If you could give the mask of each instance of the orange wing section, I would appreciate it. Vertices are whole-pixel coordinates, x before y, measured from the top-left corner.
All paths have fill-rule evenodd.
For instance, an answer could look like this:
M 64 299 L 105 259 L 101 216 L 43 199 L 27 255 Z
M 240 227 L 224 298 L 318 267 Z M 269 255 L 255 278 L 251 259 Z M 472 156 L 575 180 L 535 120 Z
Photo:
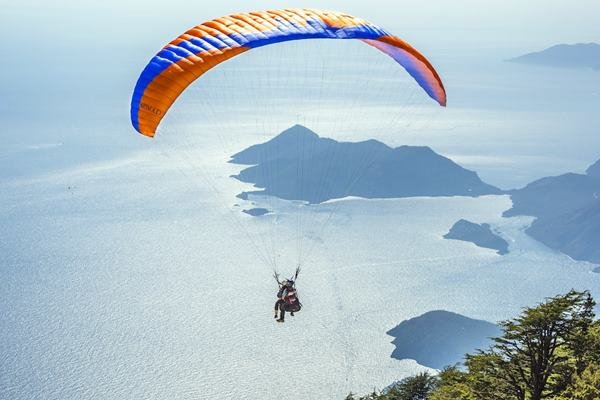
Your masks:
M 150 61 L 140 76 L 133 93 L 131 105 L 131 120 L 135 129 L 146 136 L 153 137 L 161 121 L 180 94 L 193 82 L 209 70 L 219 64 L 250 49 L 284 41 L 310 39 L 360 39 L 387 54 L 404 67 L 407 71 L 427 93 L 441 105 L 446 105 L 446 95 L 442 81 L 433 67 L 425 57 L 407 43 L 365 20 L 343 13 L 311 9 L 285 9 L 235 14 L 214 19 L 192 28 L 170 42 Z

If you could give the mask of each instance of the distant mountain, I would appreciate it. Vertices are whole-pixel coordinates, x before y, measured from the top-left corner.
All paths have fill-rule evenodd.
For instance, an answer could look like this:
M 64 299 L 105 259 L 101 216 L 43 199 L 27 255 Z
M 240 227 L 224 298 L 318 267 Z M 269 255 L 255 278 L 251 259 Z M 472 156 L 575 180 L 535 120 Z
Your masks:
M 438 369 L 461 362 L 466 353 L 471 353 L 478 349 L 486 348 L 491 342 L 490 338 L 501 335 L 501 330 L 497 325 L 484 321 L 472 319 L 455 313 L 441 310 L 428 312 L 418 317 L 404 321 L 386 333 L 395 338 L 392 343 L 396 346 L 392 354 L 393 359 L 415 359 L 419 364 L 429 367 Z
M 261 190 L 239 195 L 245 199 L 248 193 L 270 195 L 289 200 L 303 200 L 312 203 L 319 203 L 332 199 L 353 196 L 368 198 L 393 198 L 423 196 L 476 196 L 503 193 L 500 189 L 485 183 L 473 172 L 436 153 L 428 147 L 406 146 L 392 148 L 376 140 L 369 140 L 355 143 L 341 142 L 326 138 L 321 138 L 314 132 L 300 125 L 295 125 L 265 143 L 252 146 L 232 156 L 231 162 L 250 166 L 234 177 L 242 182 L 252 183 Z
M 508 253 L 508 243 L 503 238 L 492 232 L 490 225 L 486 223 L 478 224 L 462 219 L 454 224 L 450 230 L 444 237 L 445 238 L 471 242 L 480 247 L 497 250 L 498 254 L 503 255 Z
M 560 251 L 575 259 L 600 263 L 600 172 L 600 160 L 588 169 L 586 175 L 570 173 L 559 176 L 543 178 L 532 183 L 521 189 L 515 190 L 510 192 L 513 203 L 513 207 L 505 212 L 503 216 L 528 215 L 538 217 L 526 231 L 530 236 L 552 248 Z
M 537 240 L 568 255 L 574 259 L 588 261 L 595 263 L 600 264 L 600 199 L 592 204 L 575 210 L 568 213 L 550 217 L 539 218 L 533 222 L 526 232 Z
M 538 52 L 530 53 L 514 58 L 508 61 L 520 63 L 559 67 L 600 69 L 600 44 L 594 43 L 580 43 L 578 44 L 559 44 Z
M 512 208 L 504 212 L 504 216 L 528 215 L 538 217 L 551 217 L 577 210 L 592 203 L 600 193 L 600 179 L 593 176 L 573 173 L 569 173 L 559 176 L 542 178 L 531 183 L 521 189 L 510 191 L 513 204 Z
M 597 178 L 600 178 L 600 160 L 597 161 L 597 162 L 592 165 L 586 170 L 586 174 L 589 176 Z

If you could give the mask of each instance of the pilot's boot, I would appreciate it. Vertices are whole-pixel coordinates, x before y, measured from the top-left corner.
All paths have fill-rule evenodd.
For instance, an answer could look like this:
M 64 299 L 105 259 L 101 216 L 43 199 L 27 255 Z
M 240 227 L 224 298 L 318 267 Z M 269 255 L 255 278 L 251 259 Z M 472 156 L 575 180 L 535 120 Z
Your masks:
M 284 323 L 282 322 L 284 322 L 285 314 L 285 310 L 280 308 L 279 313 L 279 318 L 275 321 L 280 322 Z

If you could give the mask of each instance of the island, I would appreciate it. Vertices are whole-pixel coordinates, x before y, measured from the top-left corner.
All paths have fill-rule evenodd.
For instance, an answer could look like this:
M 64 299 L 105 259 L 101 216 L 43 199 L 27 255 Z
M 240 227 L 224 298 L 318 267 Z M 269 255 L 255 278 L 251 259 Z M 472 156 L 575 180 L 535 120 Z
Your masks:
M 446 239 L 460 240 L 470 242 L 480 247 L 492 249 L 496 250 L 498 254 L 503 255 L 508 254 L 508 243 L 501 237 L 493 232 L 489 224 L 485 223 L 480 224 L 474 223 L 464 219 L 461 219 L 455 223 L 447 234 L 443 236 Z
M 431 148 L 423 146 L 402 146 L 394 148 L 376 140 L 368 140 L 360 142 L 341 142 L 328 138 L 321 138 L 316 133 L 301 125 L 295 125 L 265 143 L 254 145 L 232 156 L 230 162 L 248 166 L 233 177 L 243 182 L 252 183 L 258 190 L 242 193 L 237 196 L 245 200 L 250 195 L 267 195 L 289 200 L 301 200 L 313 204 L 351 196 L 366 198 L 398 198 L 422 196 L 477 196 L 502 194 L 503 191 L 482 181 L 476 172 L 463 168 L 451 160 L 434 152 Z
M 509 60 L 508 61 L 520 63 L 555 67 L 578 68 L 588 68 L 600 70 L 600 44 L 596 43 L 579 43 L 577 44 L 559 44 L 538 52 L 529 53 Z
M 485 321 L 473 319 L 452 312 L 441 310 L 435 310 L 402 322 L 386 333 L 395 338 L 392 342 L 396 347 L 391 356 L 396 359 L 413 359 L 423 366 L 439 369 L 462 362 L 465 354 L 473 352 L 478 349 L 484 349 L 492 343 L 490 338 L 500 336 L 501 332 L 500 328 L 495 324 Z
M 571 173 L 538 179 L 522 188 L 504 191 L 482 181 L 476 172 L 468 170 L 425 146 L 401 146 L 394 148 L 376 140 L 357 142 L 343 142 L 321 137 L 311 130 L 301 125 L 295 125 L 264 143 L 253 145 L 232 156 L 229 162 L 245 166 L 240 172 L 232 177 L 242 182 L 252 184 L 255 190 L 245 191 L 236 196 L 247 201 L 250 196 L 273 196 L 286 200 L 294 200 L 314 204 L 351 196 L 365 198 L 392 198 L 446 196 L 471 196 L 510 194 L 513 205 L 503 213 L 503 217 L 532 216 L 536 218 L 526 230 L 527 234 L 542 243 L 575 259 L 600 264 L 600 160 L 596 161 L 583 173 Z M 480 247 L 494 249 L 501 255 L 508 254 L 508 243 L 492 231 L 488 224 L 478 224 L 461 219 L 454 224 L 444 238 L 471 242 Z M 258 217 L 272 212 L 264 208 L 243 209 L 246 214 Z
M 568 173 L 559 176 L 542 178 L 529 184 L 523 188 L 510 191 L 513 207 L 502 214 L 507 217 L 519 215 L 533 216 L 537 218 L 526 231 L 527 234 L 551 248 L 560 251 L 574 259 L 600 264 L 600 160 L 588 168 L 585 174 Z
M 242 212 L 255 217 L 262 216 L 268 214 L 270 211 L 268 209 L 262 208 L 254 208 L 250 209 L 246 209 L 242 210 Z

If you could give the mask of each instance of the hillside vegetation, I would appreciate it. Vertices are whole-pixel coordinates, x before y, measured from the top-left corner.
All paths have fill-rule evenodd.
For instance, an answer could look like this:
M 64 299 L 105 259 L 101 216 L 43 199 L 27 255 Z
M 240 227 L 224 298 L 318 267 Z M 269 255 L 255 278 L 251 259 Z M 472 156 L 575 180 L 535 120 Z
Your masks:
M 591 400 L 600 399 L 600 321 L 595 319 L 594 308 L 595 302 L 588 292 L 571 292 L 551 298 L 534 307 L 525 308 L 518 317 L 500 323 L 502 334 L 493 339 L 493 343 L 489 348 L 466 355 L 464 365 L 448 366 L 436 376 L 424 373 L 401 380 L 381 392 L 362 396 L 348 395 L 345 400 L 540 400 L 544 399 L 561 400 Z

